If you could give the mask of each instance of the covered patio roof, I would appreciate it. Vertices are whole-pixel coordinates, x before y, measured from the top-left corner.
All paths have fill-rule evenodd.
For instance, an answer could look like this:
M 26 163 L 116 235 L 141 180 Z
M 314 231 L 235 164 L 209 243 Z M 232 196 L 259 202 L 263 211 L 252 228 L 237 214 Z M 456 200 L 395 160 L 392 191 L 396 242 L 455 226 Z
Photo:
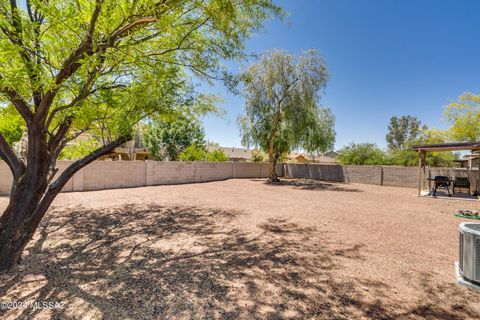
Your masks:
M 415 145 L 411 148 L 419 153 L 419 174 L 418 195 L 420 196 L 423 188 L 425 190 L 425 183 L 426 177 L 425 166 L 426 152 L 449 151 L 468 150 L 474 152 L 480 150 L 480 141 L 475 141 L 471 142 L 459 142 L 451 143 L 431 144 Z M 476 190 L 478 191 L 478 178 L 477 176 Z M 471 162 L 472 158 L 470 156 L 469 161 Z M 471 171 L 471 164 L 470 169 Z
M 439 151 L 444 151 L 467 150 L 472 150 L 470 151 L 480 150 L 480 141 L 476 141 L 472 142 L 459 142 L 451 143 L 431 144 L 415 145 L 411 148 L 417 152 L 422 151 L 430 152 Z

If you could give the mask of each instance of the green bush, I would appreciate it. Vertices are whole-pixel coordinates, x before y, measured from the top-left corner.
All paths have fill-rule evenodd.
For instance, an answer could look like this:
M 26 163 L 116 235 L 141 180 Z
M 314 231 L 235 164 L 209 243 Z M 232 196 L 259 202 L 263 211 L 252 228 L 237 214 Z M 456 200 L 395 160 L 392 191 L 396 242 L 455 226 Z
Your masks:
M 206 161 L 216 162 L 220 162 L 227 161 L 229 160 L 228 156 L 221 150 L 215 150 L 211 152 L 208 152 L 206 155 Z
M 206 154 L 206 153 L 205 149 L 196 145 L 191 145 L 188 147 L 182 152 L 178 155 L 179 160 L 184 161 L 198 161 L 205 160 Z
M 375 144 L 367 143 L 352 143 L 345 147 L 340 150 L 340 154 L 337 159 L 343 164 L 366 165 L 375 165 L 388 164 L 388 158 L 386 153 L 379 148 Z

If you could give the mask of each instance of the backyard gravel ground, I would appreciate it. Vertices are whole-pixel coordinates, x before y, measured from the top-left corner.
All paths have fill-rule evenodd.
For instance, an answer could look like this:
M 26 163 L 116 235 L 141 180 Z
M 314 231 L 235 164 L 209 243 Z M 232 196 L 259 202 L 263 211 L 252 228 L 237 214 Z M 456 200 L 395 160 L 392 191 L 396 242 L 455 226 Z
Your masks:
M 480 319 L 480 294 L 456 285 L 454 266 L 458 250 L 458 224 L 464 220 L 452 216 L 459 209 L 479 209 L 476 202 L 416 197 L 416 189 L 367 185 L 303 181 L 281 185 L 268 185 L 262 180 L 234 179 L 218 182 L 61 194 L 55 201 L 27 249 L 22 264 L 14 273 L 0 276 L 0 302 L 57 302 L 56 308 L 42 306 L 0 310 L 1 319 L 308 319 Z M 0 210 L 6 206 L 8 198 L 0 198 Z

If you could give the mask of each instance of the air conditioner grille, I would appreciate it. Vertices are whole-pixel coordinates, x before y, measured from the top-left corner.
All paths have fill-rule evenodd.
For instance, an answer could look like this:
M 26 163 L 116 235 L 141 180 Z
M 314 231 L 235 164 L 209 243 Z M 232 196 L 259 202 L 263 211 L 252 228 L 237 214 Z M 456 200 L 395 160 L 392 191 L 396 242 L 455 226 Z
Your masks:
M 477 238 L 475 241 L 475 280 L 478 281 L 480 280 L 480 239 Z
M 464 240 L 463 233 L 461 232 L 459 232 L 459 265 L 460 271 L 464 272 L 463 271 L 463 258 L 464 244 Z

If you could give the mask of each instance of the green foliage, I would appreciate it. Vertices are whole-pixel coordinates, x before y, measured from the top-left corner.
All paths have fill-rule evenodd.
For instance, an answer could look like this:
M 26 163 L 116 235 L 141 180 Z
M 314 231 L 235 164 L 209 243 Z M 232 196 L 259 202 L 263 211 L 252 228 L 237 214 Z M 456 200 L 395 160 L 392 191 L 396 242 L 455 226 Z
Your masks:
M 203 146 L 193 144 L 187 148 L 181 153 L 179 155 L 178 159 L 182 161 L 200 161 L 221 162 L 229 160 L 227 156 L 222 150 L 215 150 L 208 153 Z
M 201 148 L 204 148 L 204 130 L 199 120 L 193 117 L 180 116 L 175 119 L 158 120 L 146 126 L 144 134 L 145 142 L 154 156 L 158 160 L 178 160 L 179 154 L 191 145 L 195 145 Z
M 15 109 L 12 105 L 8 104 L 7 106 L 0 108 L 0 134 L 2 134 L 9 145 L 12 146 L 14 142 L 16 142 L 20 140 L 22 136 L 22 133 L 25 129 L 25 124 L 22 118 Z
M 390 119 L 390 123 L 388 127 L 388 132 L 386 136 L 387 145 L 389 150 L 393 151 L 404 150 L 410 147 L 411 143 L 419 138 L 422 133 L 422 131 L 428 128 L 425 126 L 421 126 L 421 122 L 415 117 L 408 115 L 399 117 L 394 116 Z
M 379 148 L 375 144 L 369 143 L 352 143 L 340 150 L 337 158 L 341 164 L 354 165 L 377 165 L 388 164 L 388 159 L 386 153 Z
M 465 93 L 459 97 L 458 101 L 452 103 L 445 108 L 444 113 L 445 118 L 451 123 L 451 127 L 446 132 L 449 138 L 454 141 L 476 141 L 480 140 L 480 95 L 476 95 L 471 93 Z
M 89 140 L 84 140 L 76 142 L 66 146 L 62 151 L 58 158 L 61 160 L 74 160 L 79 159 L 87 155 L 96 149 L 101 145 L 97 140 L 93 139 L 87 139 Z
M 205 161 L 216 162 L 221 162 L 228 161 L 229 159 L 227 155 L 221 150 L 219 150 L 217 149 L 207 153 L 205 159 L 207 160 Z
M 388 161 L 385 163 L 388 164 L 402 166 L 418 166 L 419 161 L 419 157 L 418 152 L 411 150 L 399 150 L 392 152 L 388 153 Z M 426 164 L 427 164 L 433 167 L 454 167 L 454 160 L 458 160 L 460 156 L 456 153 L 448 152 L 428 152 L 426 155 Z
M 336 158 L 343 164 L 366 165 L 386 165 L 409 166 L 418 166 L 419 160 L 419 156 L 417 152 L 408 148 L 396 150 L 390 150 L 386 152 L 379 148 L 375 144 L 367 143 L 363 143 L 357 144 L 353 143 L 340 150 L 340 155 Z M 428 152 L 426 158 L 426 163 L 433 167 L 452 167 L 454 164 L 453 160 L 459 160 L 459 155 L 451 152 Z
M 399 118 L 395 117 L 391 118 L 388 128 L 389 131 L 386 137 L 388 148 L 386 155 L 384 164 L 388 164 L 402 166 L 417 166 L 419 161 L 418 153 L 412 149 L 412 145 L 419 144 L 444 143 L 446 139 L 446 135 L 443 131 L 436 129 L 430 129 L 424 125 L 422 126 L 420 121 L 415 117 L 407 115 Z M 453 160 L 459 159 L 457 154 L 450 152 L 428 152 L 426 158 L 426 163 L 431 166 L 440 167 L 449 167 L 454 165 Z
M 432 153 L 427 153 L 426 159 L 426 163 L 431 166 L 434 167 L 454 167 L 455 165 L 454 159 L 455 160 L 459 160 L 461 156 L 457 153 L 449 152 L 430 152 Z M 417 160 L 417 164 L 418 166 L 418 162 Z
M 433 129 L 427 130 L 426 133 L 435 141 L 430 143 L 455 142 L 462 141 L 476 141 L 480 140 L 480 95 L 476 95 L 471 93 L 465 93 L 458 98 L 458 101 L 450 103 L 444 110 L 444 117 L 451 125 L 447 130 Z
M 243 73 L 242 77 L 244 86 L 243 91 L 245 97 L 244 114 L 239 118 L 239 122 L 242 134 L 242 144 L 248 146 L 253 145 L 272 155 L 275 162 L 283 154 L 295 149 L 303 149 L 309 152 L 330 150 L 335 139 L 334 124 L 334 118 L 329 108 L 321 108 L 319 104 L 320 93 L 325 86 L 328 78 L 328 73 L 324 61 L 316 50 L 310 50 L 299 56 L 295 56 L 282 51 L 277 50 L 262 54 L 258 62 L 252 65 Z
M 196 145 L 192 145 L 188 147 L 185 150 L 179 154 L 179 160 L 184 161 L 200 161 L 205 160 L 206 156 L 207 153 L 205 149 Z
M 69 132 L 88 131 L 93 135 L 102 138 L 102 144 L 118 137 L 130 135 L 133 126 L 142 119 L 156 115 L 175 114 L 201 114 L 211 111 L 217 98 L 196 93 L 192 81 L 203 80 L 211 83 L 213 79 L 223 79 L 226 85 L 234 85 L 233 78 L 221 61 L 244 59 L 244 42 L 251 34 L 261 28 L 264 21 L 270 17 L 282 15 L 282 11 L 270 0 L 242 0 L 233 2 L 221 0 L 192 1 L 128 0 L 107 0 L 101 1 L 79 0 L 27 1 L 28 13 L 25 6 L 15 6 L 16 1 L 0 0 L 0 103 L 12 102 L 24 106 L 32 112 L 39 110 L 47 115 L 41 121 L 51 137 L 56 134 L 61 124 L 69 123 Z
M 254 149 L 253 151 L 252 149 L 251 161 L 254 162 L 264 162 L 268 160 L 268 156 L 261 150 L 259 149 Z

